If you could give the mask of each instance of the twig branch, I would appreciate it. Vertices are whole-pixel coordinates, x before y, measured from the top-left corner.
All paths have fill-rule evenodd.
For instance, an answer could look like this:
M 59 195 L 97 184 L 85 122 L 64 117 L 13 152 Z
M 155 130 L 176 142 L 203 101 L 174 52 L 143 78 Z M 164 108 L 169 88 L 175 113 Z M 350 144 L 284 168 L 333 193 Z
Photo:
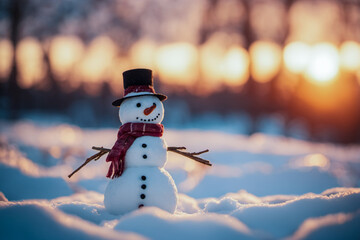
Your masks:
M 195 152 L 189 154 L 193 155 L 199 155 L 210 151 L 207 149 L 205 150 L 204 150 L 200 152 Z
M 67 176 L 70 178 L 83 167 L 89 163 L 89 162 L 93 160 L 96 161 L 105 154 L 111 151 L 109 150 L 111 149 L 107 149 L 102 147 L 92 147 L 92 149 L 96 150 L 100 151 L 99 152 L 86 159 L 85 162 L 70 174 Z
M 186 147 L 168 147 L 167 149 L 168 151 L 179 150 L 186 150 Z
M 213 165 L 207 160 L 201 158 L 196 156 L 207 152 L 210 151 L 207 149 L 203 151 L 199 152 L 190 152 L 180 151 L 182 150 L 186 150 L 186 148 L 184 147 L 168 147 L 167 150 L 168 151 L 174 152 L 181 155 L 189 158 L 206 165 L 211 166 Z M 77 172 L 86 165 L 93 160 L 96 161 L 102 157 L 102 156 L 111 151 L 111 149 L 101 147 L 97 147 L 93 146 L 92 149 L 95 150 L 99 151 L 99 152 L 86 159 L 85 162 L 70 174 L 67 176 L 70 178 Z
M 93 146 L 92 149 L 95 150 L 107 152 L 110 152 L 112 150 L 110 149 L 101 147 L 97 147 Z
M 203 151 L 199 152 L 189 152 L 181 151 L 179 150 L 184 150 L 187 148 L 183 147 L 168 147 L 168 151 L 174 152 L 181 155 L 189 158 L 206 165 L 211 166 L 213 165 L 209 162 L 209 161 L 196 156 L 197 155 L 199 155 L 208 152 L 209 150 L 207 149 Z

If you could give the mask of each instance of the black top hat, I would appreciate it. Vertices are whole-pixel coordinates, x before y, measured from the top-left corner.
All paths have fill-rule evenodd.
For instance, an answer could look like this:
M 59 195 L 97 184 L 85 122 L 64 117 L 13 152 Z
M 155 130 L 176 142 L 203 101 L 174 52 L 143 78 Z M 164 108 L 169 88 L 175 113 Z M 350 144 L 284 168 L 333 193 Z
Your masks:
M 167 96 L 162 94 L 156 93 L 153 87 L 152 71 L 148 69 L 133 69 L 123 72 L 124 93 L 124 97 L 116 100 L 111 104 L 115 106 L 120 106 L 122 102 L 126 99 L 141 96 L 146 96 L 150 95 L 158 97 L 162 101 L 166 100 Z

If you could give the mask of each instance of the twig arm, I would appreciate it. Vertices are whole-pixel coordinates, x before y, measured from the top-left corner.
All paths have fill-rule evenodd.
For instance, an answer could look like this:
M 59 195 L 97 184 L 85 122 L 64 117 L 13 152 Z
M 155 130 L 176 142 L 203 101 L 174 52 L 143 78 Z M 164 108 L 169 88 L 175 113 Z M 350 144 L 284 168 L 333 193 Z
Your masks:
M 167 150 L 168 151 L 181 150 L 186 150 L 186 147 L 168 147 Z
M 70 174 L 67 176 L 70 178 L 83 167 L 93 160 L 96 161 L 101 157 L 107 153 L 111 151 L 111 149 L 109 149 L 101 147 L 92 147 L 92 149 L 96 150 L 100 151 L 99 152 L 86 159 L 85 162 Z
M 106 152 L 110 152 L 112 150 L 110 149 L 101 147 L 97 147 L 93 146 L 92 149 L 95 150 Z
M 205 150 L 204 150 L 200 152 L 195 152 L 189 154 L 193 155 L 199 155 L 210 151 L 207 149 Z
M 206 165 L 211 166 L 213 165 L 209 162 L 209 161 L 196 156 L 205 153 L 209 151 L 208 149 L 198 152 L 190 152 L 180 151 L 182 150 L 186 150 L 186 148 L 184 147 L 168 147 L 167 150 L 168 151 L 174 152 L 181 155 L 189 158 Z M 92 149 L 95 150 L 99 151 L 99 152 L 86 159 L 85 162 L 70 174 L 67 176 L 70 178 L 77 172 L 86 165 L 93 160 L 96 161 L 102 157 L 102 156 L 111 151 L 111 149 L 101 147 L 97 147 L 93 146 Z
M 183 147 L 168 147 L 167 150 L 173 152 L 174 152 L 181 155 L 189 158 L 196 161 L 209 166 L 213 166 L 212 165 L 209 161 L 196 156 L 196 155 L 200 155 L 200 154 L 208 152 L 209 150 L 207 149 L 203 151 L 199 152 L 195 152 L 191 153 L 191 152 L 180 151 L 180 150 L 184 150 L 187 148 Z

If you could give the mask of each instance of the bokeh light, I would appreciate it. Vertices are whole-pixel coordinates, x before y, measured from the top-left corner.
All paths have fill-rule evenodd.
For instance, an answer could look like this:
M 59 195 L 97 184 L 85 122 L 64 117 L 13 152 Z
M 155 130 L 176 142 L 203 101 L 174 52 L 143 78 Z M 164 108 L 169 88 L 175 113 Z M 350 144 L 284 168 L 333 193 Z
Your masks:
M 20 6 L 25 10 L 15 23 L 11 11 L 0 20 L 0 81 L 5 103 L 10 103 L 15 106 L 4 110 L 3 116 L 20 117 L 26 111 L 52 109 L 80 123 L 92 125 L 109 123 L 114 120 L 99 120 L 100 116 L 110 114 L 110 110 L 100 107 L 123 94 L 123 71 L 134 68 L 148 68 L 153 70 L 155 88 L 169 96 L 170 104 L 179 105 L 182 110 L 174 110 L 167 123 L 184 126 L 193 124 L 204 115 L 211 114 L 214 123 L 229 114 L 240 115 L 238 122 L 243 132 L 247 134 L 265 130 L 260 123 L 270 114 L 280 114 L 288 122 L 280 124 L 286 131 L 291 127 L 286 123 L 300 118 L 306 120 L 305 136 L 322 139 L 349 139 L 344 141 L 359 141 L 359 131 L 353 134 L 344 133 L 347 128 L 359 129 L 352 123 L 344 123 L 344 119 L 359 123 L 360 113 L 360 72 L 359 9 L 355 3 L 343 4 L 339 1 L 214 1 L 203 1 L 195 2 L 187 0 L 176 3 L 157 1 L 121 4 L 111 2 L 101 2 L 94 8 L 83 8 L 82 3 L 73 5 L 72 11 L 62 11 L 70 6 L 65 2 L 42 4 L 36 1 Z M 333 132 L 321 137 L 323 124 Z M 59 100 L 54 105 L 45 100 L 56 95 Z M 9 1 L 4 3 L 7 9 L 13 5 Z M 177 117 L 180 111 L 186 112 L 181 118 Z M 200 103 L 194 106 L 194 98 Z M 91 103 L 84 107 L 78 107 L 86 105 L 82 101 Z M 30 9 L 40 9 L 35 13 Z
M 6 39 L 0 39 L 0 79 L 6 79 L 6 78 L 9 74 L 10 73 L 13 56 L 13 47 L 10 41 Z
M 290 71 L 297 74 L 301 73 L 305 70 L 308 65 L 310 58 L 311 50 L 310 46 L 304 43 L 300 42 L 293 42 L 289 44 L 284 48 L 283 56 L 285 65 L 289 71 Z
M 93 40 L 86 51 L 85 55 L 80 64 L 80 76 L 83 81 L 90 82 L 97 82 L 105 79 L 109 74 L 108 67 L 111 63 L 115 57 L 117 53 L 117 48 L 115 44 L 110 38 L 104 36 L 100 36 Z
M 360 70 L 360 44 L 356 42 L 352 41 L 346 41 L 341 45 L 340 52 L 340 62 L 342 67 L 346 70 L 351 72 Z
M 222 64 L 222 60 L 225 54 L 226 54 L 226 50 L 224 46 L 218 43 L 218 37 L 215 33 L 215 36 L 213 36 L 204 44 L 200 48 L 200 64 L 201 76 L 203 80 L 207 84 L 203 84 L 207 87 L 206 90 L 208 91 L 212 91 L 217 88 L 222 82 L 222 73 L 220 67 Z
M 45 76 L 47 68 L 44 62 L 44 55 L 41 43 L 34 38 L 29 37 L 20 41 L 16 51 L 16 60 L 18 64 L 19 68 L 19 75 L 18 82 L 21 88 L 28 88 L 37 84 L 41 82 Z
M 145 68 L 154 69 L 155 65 L 154 60 L 155 60 L 157 47 L 155 42 L 148 39 L 141 39 L 141 40 L 135 43 L 132 47 L 130 51 L 130 57 L 132 65 L 135 66 Z
M 271 42 L 262 41 L 258 41 L 253 43 L 250 47 L 251 65 L 251 73 L 254 79 L 255 80 L 261 83 L 267 82 L 274 78 L 280 69 L 281 61 L 281 50 L 280 46 L 276 44 Z
M 84 51 L 84 47 L 82 41 L 78 38 L 74 36 L 55 36 L 51 41 L 49 51 L 49 55 L 54 73 L 59 77 L 59 80 L 63 80 L 69 77 L 73 68 L 78 62 L 82 56 Z
M 194 83 L 198 76 L 198 53 L 196 47 L 188 43 L 179 42 L 179 43 L 168 44 L 163 46 L 159 48 L 156 54 L 156 62 L 158 73 L 162 81 L 170 84 L 188 86 Z
M 116 56 L 118 52 L 118 49 L 116 45 L 109 37 L 103 36 L 99 36 L 92 41 L 86 51 L 79 65 L 76 69 L 74 81 L 78 81 L 87 83 L 85 87 L 86 92 L 92 95 L 96 94 L 101 90 L 100 86 L 103 81 L 108 81 L 111 76 L 111 71 L 110 67 Z
M 306 71 L 306 75 L 309 80 L 313 82 L 318 84 L 322 84 L 330 82 L 334 79 L 337 74 L 339 70 L 339 58 L 337 48 L 333 44 L 327 43 L 320 43 L 313 46 L 311 51 L 311 55 L 308 67 Z
M 246 50 L 242 48 L 234 46 L 235 47 L 230 48 L 226 54 L 223 60 L 223 74 L 225 81 L 225 83 L 231 86 L 235 86 L 244 84 L 247 80 L 249 76 L 249 58 L 248 54 Z

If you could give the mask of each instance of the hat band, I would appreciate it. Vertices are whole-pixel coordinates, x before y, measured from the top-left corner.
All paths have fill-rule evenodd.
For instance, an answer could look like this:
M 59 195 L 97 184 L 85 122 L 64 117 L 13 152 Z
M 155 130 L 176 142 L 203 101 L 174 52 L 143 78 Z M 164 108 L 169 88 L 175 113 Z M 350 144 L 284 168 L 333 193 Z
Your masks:
M 127 94 L 131 93 L 146 92 L 155 93 L 154 88 L 152 86 L 146 85 L 132 85 L 134 86 L 129 86 L 129 87 L 125 89 L 124 94 L 124 96 L 129 95 Z

